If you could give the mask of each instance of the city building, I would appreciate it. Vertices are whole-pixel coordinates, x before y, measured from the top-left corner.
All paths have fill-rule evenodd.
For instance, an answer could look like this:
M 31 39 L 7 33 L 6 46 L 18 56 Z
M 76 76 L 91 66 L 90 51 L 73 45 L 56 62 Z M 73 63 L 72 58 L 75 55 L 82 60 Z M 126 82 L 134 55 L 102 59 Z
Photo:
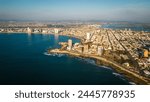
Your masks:
M 86 40 L 89 41 L 90 41 L 91 37 L 91 34 L 90 33 L 86 33 Z
M 70 38 L 68 41 L 68 45 L 67 50 L 71 51 L 72 47 L 72 40 Z
M 82 53 L 83 53 L 83 47 L 84 46 L 80 45 L 76 48 L 77 52 Z
M 148 58 L 149 54 L 148 50 L 146 49 L 144 49 L 144 58 Z
M 59 32 L 59 31 L 56 27 L 54 30 L 55 35 L 56 34 L 60 33 Z
M 84 44 L 84 51 L 82 52 L 87 53 L 89 52 L 89 45 L 88 44 Z
M 98 46 L 98 49 L 97 54 L 100 56 L 102 56 L 104 50 L 103 46 Z
M 49 31 L 46 30 L 42 30 L 42 33 L 45 34 Z
M 27 31 L 27 33 L 30 34 L 32 33 L 32 31 L 28 26 Z

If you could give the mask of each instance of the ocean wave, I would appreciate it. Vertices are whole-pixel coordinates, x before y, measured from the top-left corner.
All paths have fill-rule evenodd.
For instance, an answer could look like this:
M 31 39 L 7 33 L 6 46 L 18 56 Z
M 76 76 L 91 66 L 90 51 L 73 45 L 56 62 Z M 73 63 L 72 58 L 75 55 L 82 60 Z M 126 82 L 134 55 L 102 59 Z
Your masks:
M 44 52 L 44 55 L 49 56 L 54 56 L 59 57 L 66 56 L 66 54 L 62 54 L 54 53 L 50 53 Z
M 86 58 L 76 58 L 79 60 L 85 62 L 89 64 L 91 64 L 95 66 L 99 67 L 110 70 L 114 70 L 112 68 L 105 66 L 96 64 L 95 60 L 94 59 Z
M 124 76 L 118 73 L 113 72 L 112 74 L 116 76 L 122 77 Z
M 112 74 L 116 76 L 125 81 L 126 81 L 125 77 L 122 75 L 118 73 L 113 72 Z
M 110 70 L 114 70 L 113 69 L 109 67 L 96 64 L 96 63 L 94 59 L 86 58 L 80 58 L 82 57 L 78 58 L 76 57 L 74 58 L 78 60 L 86 63 L 89 64 L 99 67 Z M 54 56 L 59 57 L 68 56 L 66 54 L 62 54 L 54 53 L 50 53 L 44 52 L 44 55 L 49 56 Z
M 95 61 L 91 59 L 84 59 L 84 61 L 93 65 L 96 65 Z
M 135 85 L 137 84 L 133 82 L 129 82 L 129 84 L 134 85 Z
M 87 58 L 75 58 L 80 61 L 81 61 L 94 65 L 96 65 L 95 60 Z
M 109 70 L 114 70 L 111 68 L 106 66 L 98 65 L 98 66 Z

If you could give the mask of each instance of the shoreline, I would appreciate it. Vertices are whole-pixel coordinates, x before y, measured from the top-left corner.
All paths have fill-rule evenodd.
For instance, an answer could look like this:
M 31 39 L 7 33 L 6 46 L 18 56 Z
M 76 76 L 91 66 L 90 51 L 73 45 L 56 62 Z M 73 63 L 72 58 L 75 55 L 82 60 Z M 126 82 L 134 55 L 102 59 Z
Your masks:
M 30 34 L 26 32 L 0 32 L 0 34 L 16 34 L 14 33 L 18 34 L 16 33 L 22 33 L 30 35 L 35 34 L 49 35 L 56 35 L 60 36 L 58 35 L 62 36 L 66 36 L 74 38 L 81 40 L 84 38 L 78 36 L 65 34 L 57 33 L 59 34 L 49 33 L 32 33 Z
M 58 33 L 59 34 L 49 33 L 32 33 L 30 34 L 26 32 L 0 32 L 0 34 L 16 34 L 14 33 L 18 34 L 16 33 L 22 33 L 30 35 L 35 34 L 49 35 L 57 35 L 66 36 L 74 38 L 81 40 L 82 40 L 82 37 L 77 36 L 73 35 L 64 34 Z
M 109 66 L 113 69 L 116 70 L 117 74 L 118 73 L 124 74 L 122 75 L 125 76 L 128 80 L 137 84 L 138 85 L 150 85 L 150 80 L 146 80 L 148 79 L 135 73 L 129 70 L 118 64 L 104 58 L 99 56 L 91 55 L 81 54 L 65 50 L 61 50 L 61 51 L 58 49 L 51 49 L 53 50 L 48 50 L 48 53 L 53 53 L 66 54 L 77 57 L 90 58 L 92 58 L 100 62 L 100 65 Z M 32 33 L 29 35 L 36 34 L 44 34 L 57 35 L 66 36 L 76 38 L 80 40 L 82 40 L 82 37 L 75 36 L 71 35 L 63 34 L 58 34 L 42 33 Z M 2 33 L 6 34 L 21 33 L 29 34 L 25 32 L 0 32 L 1 35 Z
M 100 65 L 105 65 L 106 67 L 106 64 L 113 69 L 118 73 L 124 74 L 122 75 L 126 77 L 124 78 L 126 78 L 131 82 L 133 82 L 138 85 L 149 85 L 150 83 L 146 78 L 135 73 L 129 70 L 128 70 L 122 66 L 113 62 L 102 57 L 91 55 L 80 54 L 78 53 L 72 52 L 65 50 L 61 50 L 61 51 L 58 49 L 54 49 L 52 50 L 48 50 L 48 53 L 54 53 L 61 54 L 65 54 L 76 57 L 88 58 L 92 58 L 96 60 L 100 61 L 103 63 Z

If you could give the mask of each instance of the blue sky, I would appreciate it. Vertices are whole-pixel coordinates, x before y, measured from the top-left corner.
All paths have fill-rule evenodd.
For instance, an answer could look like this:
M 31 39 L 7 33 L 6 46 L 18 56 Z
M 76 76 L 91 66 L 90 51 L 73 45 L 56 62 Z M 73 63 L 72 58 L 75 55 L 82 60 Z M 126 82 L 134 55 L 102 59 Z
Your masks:
M 3 20 L 102 20 L 121 21 L 134 21 L 145 22 L 150 23 L 150 0 L 0 0 L 0 19 Z

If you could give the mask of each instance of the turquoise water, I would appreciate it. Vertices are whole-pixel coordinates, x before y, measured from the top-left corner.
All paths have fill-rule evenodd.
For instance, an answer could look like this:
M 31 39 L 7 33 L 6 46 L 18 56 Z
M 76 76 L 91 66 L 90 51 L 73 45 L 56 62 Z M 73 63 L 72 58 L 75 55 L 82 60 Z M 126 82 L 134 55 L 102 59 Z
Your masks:
M 110 68 L 102 66 L 98 66 L 96 65 L 94 60 L 88 59 L 77 58 L 65 55 L 48 55 L 45 53 L 47 48 L 56 48 L 60 47 L 57 42 L 67 41 L 70 37 L 52 35 L 32 34 L 31 35 L 25 34 L 0 34 L 0 84 L 15 85 L 13 84 L 22 85 L 38 85 L 36 84 L 45 85 L 98 85 L 125 85 L 130 83 L 122 76 L 118 74 L 113 70 Z M 70 38 L 75 42 L 79 42 L 79 40 L 74 38 Z

